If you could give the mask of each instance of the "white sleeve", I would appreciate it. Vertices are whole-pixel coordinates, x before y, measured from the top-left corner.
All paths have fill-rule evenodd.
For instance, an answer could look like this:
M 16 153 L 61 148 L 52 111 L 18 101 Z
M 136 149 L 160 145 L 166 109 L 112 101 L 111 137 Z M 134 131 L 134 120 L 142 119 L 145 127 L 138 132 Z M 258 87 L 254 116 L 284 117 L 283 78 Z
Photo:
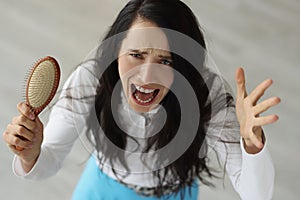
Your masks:
M 220 163 L 224 166 L 234 188 L 238 193 L 242 200 L 267 200 L 272 199 L 274 183 L 275 172 L 273 162 L 270 154 L 267 147 L 267 142 L 265 142 L 263 149 L 259 153 L 253 154 L 249 154 L 245 151 L 241 137 L 238 142 L 235 138 L 230 139 L 230 135 L 234 134 L 239 134 L 239 128 L 235 129 L 233 128 L 231 129 L 226 129 L 222 130 L 219 140 L 212 142 L 211 140 L 209 144 L 216 152 L 218 156 Z
M 265 142 L 264 148 L 260 152 L 256 154 L 248 154 L 245 150 L 241 139 L 242 159 L 242 168 L 239 182 L 236 187 L 242 199 L 245 200 L 255 199 L 260 200 L 267 200 L 272 199 L 274 184 L 275 171 L 272 159 L 270 154 L 267 148 L 267 143 Z
M 212 119 L 212 124 L 208 127 L 207 143 L 209 148 L 215 150 L 218 156 L 220 163 L 224 166 L 234 188 L 238 193 L 242 200 L 267 200 L 271 199 L 273 194 L 274 180 L 275 175 L 273 162 L 267 147 L 267 143 L 265 143 L 263 148 L 258 154 L 248 154 L 244 149 L 243 143 L 239 131 L 239 126 L 235 112 L 234 103 L 233 101 L 215 114 Z M 219 81 L 221 80 L 216 80 L 211 89 L 212 95 L 213 98 L 223 96 L 221 99 L 225 100 L 224 92 L 217 88 L 220 86 Z M 226 87 L 224 91 L 227 91 Z
M 35 180 L 47 178 L 55 174 L 60 169 L 65 158 L 71 150 L 72 146 L 79 135 L 84 129 L 86 125 L 86 118 L 90 110 L 94 100 L 97 82 L 97 78 L 91 72 L 87 67 L 80 66 L 73 72 L 64 85 L 62 91 L 58 100 L 52 109 L 49 118 L 49 120 L 44 130 L 44 137 L 40 154 L 33 168 L 27 173 L 25 173 L 20 162 L 19 158 L 15 155 L 12 166 L 14 174 L 22 178 Z

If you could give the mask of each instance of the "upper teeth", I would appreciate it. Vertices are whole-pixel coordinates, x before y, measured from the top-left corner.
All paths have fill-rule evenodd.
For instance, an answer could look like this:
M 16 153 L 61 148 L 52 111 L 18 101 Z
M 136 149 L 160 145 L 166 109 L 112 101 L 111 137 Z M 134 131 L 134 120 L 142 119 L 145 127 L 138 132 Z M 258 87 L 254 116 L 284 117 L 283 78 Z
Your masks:
M 146 89 L 142 87 L 135 85 L 136 89 L 141 92 L 149 94 L 147 93 L 151 93 L 155 91 L 155 89 Z

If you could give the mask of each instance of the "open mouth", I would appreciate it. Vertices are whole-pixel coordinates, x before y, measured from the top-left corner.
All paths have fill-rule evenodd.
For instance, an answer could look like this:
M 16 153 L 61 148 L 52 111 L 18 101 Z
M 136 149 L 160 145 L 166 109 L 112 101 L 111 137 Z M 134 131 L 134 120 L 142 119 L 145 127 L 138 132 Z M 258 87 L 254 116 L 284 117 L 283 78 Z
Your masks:
M 132 96 L 136 103 L 140 105 L 146 106 L 152 104 L 150 103 L 154 102 L 154 101 L 158 94 L 160 90 L 159 89 L 155 89 L 147 88 L 133 84 L 131 84 L 131 86 Z

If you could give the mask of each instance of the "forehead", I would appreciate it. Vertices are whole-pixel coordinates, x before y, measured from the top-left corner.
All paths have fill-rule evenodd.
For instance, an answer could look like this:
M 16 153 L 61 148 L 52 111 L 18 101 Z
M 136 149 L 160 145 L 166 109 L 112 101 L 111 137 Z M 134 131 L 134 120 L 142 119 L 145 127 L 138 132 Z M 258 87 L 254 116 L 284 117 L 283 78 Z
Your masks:
M 169 46 L 167 38 L 165 34 L 161 28 L 160 28 L 155 24 L 149 21 L 144 21 L 138 20 L 133 23 L 133 24 L 129 30 L 127 31 L 126 36 L 122 42 L 121 49 L 120 53 L 124 53 L 130 49 L 156 49 L 160 51 L 165 51 L 163 52 L 169 51 Z

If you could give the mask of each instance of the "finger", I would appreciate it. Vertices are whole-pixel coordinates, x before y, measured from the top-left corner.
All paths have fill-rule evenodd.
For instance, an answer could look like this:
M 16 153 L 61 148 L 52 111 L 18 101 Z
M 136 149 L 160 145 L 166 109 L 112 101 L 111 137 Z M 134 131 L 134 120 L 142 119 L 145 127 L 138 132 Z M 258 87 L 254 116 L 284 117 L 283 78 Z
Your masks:
M 25 140 L 23 140 L 15 135 L 11 134 L 7 131 L 3 133 L 3 137 L 5 141 L 8 145 L 15 146 L 14 149 L 17 146 L 23 149 L 25 148 L 29 149 L 27 148 L 32 148 L 32 142 Z
M 14 153 L 18 155 L 18 153 L 19 155 L 21 151 L 25 149 L 23 148 L 22 147 L 19 151 L 16 147 L 16 146 L 9 144 L 6 145 L 14 152 Z
M 13 118 L 12 123 L 13 124 L 22 126 L 33 132 L 35 131 L 36 127 L 37 126 L 35 121 L 33 121 L 25 116 L 26 115 L 20 115 L 18 116 Z
M 276 115 L 267 115 L 269 116 L 264 116 L 256 118 L 254 121 L 254 125 L 257 126 L 262 126 L 266 125 L 271 124 L 277 121 L 280 118 Z
M 35 115 L 33 111 L 31 110 L 30 106 L 29 106 L 25 103 L 23 102 L 21 102 L 17 104 L 17 108 L 20 113 L 21 114 L 32 120 L 36 119 L 35 118 Z
M 246 97 L 247 95 L 245 84 L 245 76 L 243 68 L 242 69 L 241 67 L 236 70 L 235 78 L 236 80 L 237 95 L 237 99 L 242 99 Z
M 254 106 L 257 102 L 263 95 L 267 89 L 268 88 L 270 87 L 273 82 L 272 79 L 268 79 L 266 80 L 261 83 L 251 92 L 249 96 Z
M 18 125 L 11 125 L 10 131 L 16 136 L 23 140 L 32 141 L 35 136 L 35 134 L 31 131 L 26 128 L 26 127 Z
M 271 98 L 270 98 L 266 100 L 265 100 L 258 104 L 253 107 L 253 112 L 255 116 L 256 116 L 262 113 L 263 112 L 264 112 L 270 108 L 280 103 L 281 101 L 281 99 L 277 97 L 273 97 Z
M 40 121 L 39 117 L 36 117 L 35 122 L 36 120 L 36 124 L 35 133 L 36 135 L 40 135 L 43 134 L 43 128 L 44 130 L 43 125 L 44 124 Z

